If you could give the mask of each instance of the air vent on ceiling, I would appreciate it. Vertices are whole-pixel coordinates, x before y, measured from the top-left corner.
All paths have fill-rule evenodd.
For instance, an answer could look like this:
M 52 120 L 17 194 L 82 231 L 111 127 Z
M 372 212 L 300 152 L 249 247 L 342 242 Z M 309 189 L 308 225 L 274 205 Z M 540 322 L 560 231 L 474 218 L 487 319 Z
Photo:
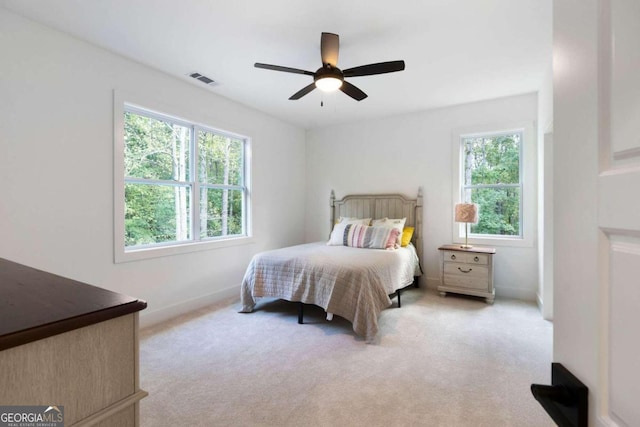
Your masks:
M 212 86 L 216 85 L 216 82 L 212 79 L 199 73 L 195 72 L 189 74 L 189 76 L 206 84 Z

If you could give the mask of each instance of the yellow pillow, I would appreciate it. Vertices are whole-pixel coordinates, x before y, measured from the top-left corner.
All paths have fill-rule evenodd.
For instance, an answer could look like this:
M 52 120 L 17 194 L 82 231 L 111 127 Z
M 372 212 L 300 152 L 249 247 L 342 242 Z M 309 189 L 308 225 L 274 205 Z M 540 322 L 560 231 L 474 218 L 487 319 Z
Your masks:
M 414 231 L 414 227 L 404 227 L 403 229 L 401 241 L 401 245 L 402 247 L 406 247 L 411 241 Z

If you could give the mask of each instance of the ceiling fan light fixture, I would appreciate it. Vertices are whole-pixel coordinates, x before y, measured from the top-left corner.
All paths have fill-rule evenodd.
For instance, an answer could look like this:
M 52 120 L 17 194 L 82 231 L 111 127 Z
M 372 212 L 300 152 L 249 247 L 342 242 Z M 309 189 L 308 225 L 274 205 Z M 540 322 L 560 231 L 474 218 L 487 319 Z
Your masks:
M 343 80 L 336 77 L 329 76 L 325 76 L 315 80 L 315 84 L 317 88 L 324 92 L 331 92 L 336 90 L 340 88 L 343 84 Z

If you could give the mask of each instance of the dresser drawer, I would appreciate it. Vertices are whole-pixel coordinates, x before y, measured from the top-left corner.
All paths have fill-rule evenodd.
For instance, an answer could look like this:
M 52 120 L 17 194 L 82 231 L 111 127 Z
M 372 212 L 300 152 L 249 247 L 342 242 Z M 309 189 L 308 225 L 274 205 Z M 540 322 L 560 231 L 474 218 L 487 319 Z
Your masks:
M 455 262 L 472 264 L 481 265 L 489 265 L 489 255 L 476 253 L 467 253 L 456 251 L 444 251 L 443 256 L 445 262 Z
M 449 286 L 461 287 L 481 290 L 488 290 L 489 286 L 489 268 L 486 266 L 465 264 L 461 263 L 447 262 L 444 266 L 444 285 Z

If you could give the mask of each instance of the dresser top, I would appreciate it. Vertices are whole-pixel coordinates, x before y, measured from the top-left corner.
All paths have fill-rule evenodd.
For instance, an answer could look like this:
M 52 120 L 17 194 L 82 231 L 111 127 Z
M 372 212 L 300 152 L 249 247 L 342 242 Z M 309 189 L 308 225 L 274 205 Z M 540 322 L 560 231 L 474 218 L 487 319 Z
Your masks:
M 461 244 L 446 244 L 448 245 L 443 245 L 438 248 L 440 250 L 456 251 L 467 252 L 477 253 L 494 254 L 496 253 L 496 248 L 474 246 L 470 248 L 465 248 L 461 247 Z
M 148 305 L 144 301 L 53 274 L 0 258 L 0 350 L 17 346 L 142 310 Z

